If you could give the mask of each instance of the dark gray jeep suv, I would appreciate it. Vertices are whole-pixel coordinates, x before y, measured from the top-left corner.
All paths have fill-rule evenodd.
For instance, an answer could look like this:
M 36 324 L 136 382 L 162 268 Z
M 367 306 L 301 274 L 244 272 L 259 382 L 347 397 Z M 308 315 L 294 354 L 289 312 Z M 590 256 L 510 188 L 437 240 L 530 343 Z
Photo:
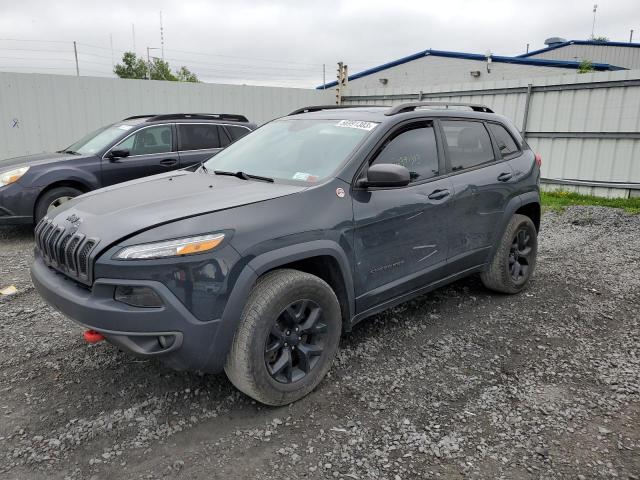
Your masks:
M 90 342 L 104 339 L 137 356 L 158 358 L 174 368 L 218 372 L 224 369 L 235 386 L 253 398 L 268 405 L 284 405 L 309 393 L 327 373 L 342 333 L 368 316 L 470 274 L 479 273 L 487 288 L 513 294 L 523 289 L 535 269 L 540 210 L 539 183 L 540 161 L 509 121 L 481 105 L 453 106 L 418 102 L 391 107 L 309 107 L 268 123 L 230 146 L 195 170 L 161 174 L 91 192 L 68 202 L 38 223 L 32 277 L 36 288 L 47 301 L 86 328 L 85 337 Z
M 133 116 L 111 125 L 101 128 L 61 151 L 0 160 L 0 224 L 31 224 L 37 222 L 54 208 L 83 193 L 113 184 L 195 165 L 207 159 L 235 140 L 255 129 L 255 125 L 249 122 L 245 116 L 233 114 L 164 114 Z

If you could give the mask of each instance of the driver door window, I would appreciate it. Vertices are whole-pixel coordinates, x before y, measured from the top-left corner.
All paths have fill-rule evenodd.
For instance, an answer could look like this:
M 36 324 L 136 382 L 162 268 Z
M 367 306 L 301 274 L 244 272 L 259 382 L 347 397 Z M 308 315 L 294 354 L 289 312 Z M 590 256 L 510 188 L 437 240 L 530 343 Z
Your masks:
M 439 175 L 438 156 L 435 134 L 433 125 L 409 129 L 399 134 L 386 143 L 382 150 L 372 164 L 396 164 L 404 166 L 409 170 L 412 183 L 419 182 L 435 177 Z
M 136 132 L 121 142 L 114 148 L 121 149 L 128 149 L 130 152 L 130 156 L 172 152 L 172 138 L 171 125 L 162 125 L 142 129 Z

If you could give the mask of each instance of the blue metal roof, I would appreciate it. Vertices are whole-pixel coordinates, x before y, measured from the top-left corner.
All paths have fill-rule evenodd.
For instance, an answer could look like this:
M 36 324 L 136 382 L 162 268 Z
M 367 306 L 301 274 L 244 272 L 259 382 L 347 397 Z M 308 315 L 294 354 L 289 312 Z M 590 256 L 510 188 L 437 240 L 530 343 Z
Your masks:
M 603 41 L 591 40 L 570 40 L 565 42 L 523 54 L 519 55 L 518 58 L 524 58 L 541 53 L 553 50 L 574 44 L 577 45 L 591 45 L 608 46 L 621 47 L 640 48 L 640 43 L 620 42 Z
M 349 81 L 364 77 L 423 57 L 430 56 L 453 58 L 482 61 L 486 61 L 486 56 L 482 54 L 477 54 L 436 50 L 428 49 L 363 71 L 349 76 Z M 492 62 L 536 66 L 578 69 L 580 62 L 542 59 L 529 59 L 517 57 L 491 55 Z M 620 70 L 625 68 L 619 67 L 607 64 L 593 63 L 592 68 L 599 71 L 608 70 Z M 330 88 L 337 85 L 337 81 L 333 81 L 317 87 L 317 89 Z

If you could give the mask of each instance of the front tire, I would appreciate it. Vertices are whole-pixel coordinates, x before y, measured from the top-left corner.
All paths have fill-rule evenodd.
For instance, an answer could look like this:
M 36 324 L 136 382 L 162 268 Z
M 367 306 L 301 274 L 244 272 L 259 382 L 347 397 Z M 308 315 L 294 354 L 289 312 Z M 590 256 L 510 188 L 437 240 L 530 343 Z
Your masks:
M 341 311 L 336 295 L 328 284 L 316 276 L 296 270 L 283 269 L 267 273 L 259 279 L 248 299 L 225 366 L 225 372 L 236 388 L 261 403 L 273 406 L 285 405 L 304 397 L 316 387 L 327 373 L 337 349 L 341 332 Z
M 515 214 L 511 219 L 496 250 L 487 270 L 481 273 L 481 279 L 485 287 L 495 291 L 510 294 L 518 293 L 525 287 L 532 275 L 536 266 L 537 246 L 537 231 L 531 219 L 525 215 Z
M 63 186 L 65 187 L 59 187 L 53 188 L 45 192 L 38 200 L 35 210 L 35 222 L 36 224 L 53 209 L 82 194 L 83 192 L 75 188 Z

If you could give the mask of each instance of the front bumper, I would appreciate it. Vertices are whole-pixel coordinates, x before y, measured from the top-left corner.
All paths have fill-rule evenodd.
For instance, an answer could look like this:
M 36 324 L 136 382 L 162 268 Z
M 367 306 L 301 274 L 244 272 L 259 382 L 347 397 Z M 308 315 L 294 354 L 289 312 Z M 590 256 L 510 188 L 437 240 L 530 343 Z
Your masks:
M 28 216 L 16 215 L 11 211 L 4 207 L 0 206 L 0 225 L 26 224 L 33 223 L 33 216 Z
M 21 224 L 29 224 L 33 223 L 33 212 L 35 201 L 39 193 L 40 189 L 23 187 L 18 181 L 6 186 L 0 187 L 0 225 Z
M 180 370 L 200 370 L 208 372 L 219 372 L 223 367 L 223 359 L 212 351 L 220 324 L 219 319 L 204 322 L 197 319 L 164 284 L 153 280 L 96 279 L 90 289 L 77 283 L 44 264 L 41 258 L 37 256 L 31 268 L 31 275 L 35 288 L 47 302 L 80 325 L 101 332 L 109 342 L 134 355 L 147 358 L 156 357 L 173 368 Z M 114 300 L 114 290 L 119 285 L 151 287 L 164 302 L 164 306 L 156 308 L 133 307 Z M 159 337 L 165 337 L 161 343 Z

